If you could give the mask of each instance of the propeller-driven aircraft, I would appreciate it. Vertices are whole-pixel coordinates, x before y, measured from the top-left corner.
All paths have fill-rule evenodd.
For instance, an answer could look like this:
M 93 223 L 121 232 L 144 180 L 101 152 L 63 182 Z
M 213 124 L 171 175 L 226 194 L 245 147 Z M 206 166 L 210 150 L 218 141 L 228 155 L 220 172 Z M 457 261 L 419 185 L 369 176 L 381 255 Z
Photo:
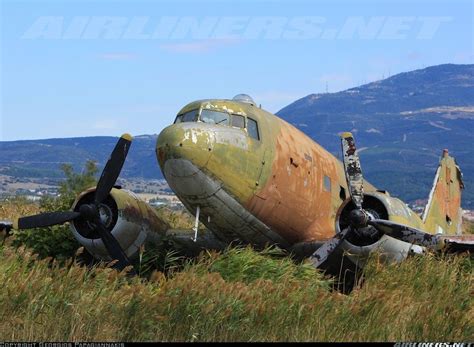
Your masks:
M 364 180 L 353 134 L 346 132 L 341 134 L 342 162 L 302 132 L 280 118 L 258 107 L 249 95 L 239 94 L 231 100 L 210 99 L 191 102 L 179 111 L 174 123 L 163 130 L 157 138 L 156 155 L 161 169 L 170 187 L 188 210 L 197 218 L 193 232 L 185 235 L 173 233 L 165 221 L 161 220 L 153 209 L 131 192 L 115 185 L 133 138 L 127 134 L 122 135 L 105 166 L 97 186 L 79 194 L 70 211 L 45 213 L 20 218 L 12 223 L 2 223 L 6 230 L 41 227 L 68 222 L 75 237 L 96 259 L 107 261 L 115 259 L 117 269 L 123 269 L 132 263 L 142 245 L 169 238 L 197 251 L 208 248 L 222 249 L 231 244 L 250 244 L 257 248 L 276 245 L 300 257 L 309 257 L 314 266 L 335 274 L 361 268 L 371 252 L 377 249 L 388 261 L 401 261 L 411 253 L 422 253 L 428 250 L 454 252 L 473 251 L 474 242 L 471 236 L 461 235 L 461 192 L 463 184 L 461 171 L 447 150 L 443 151 L 428 202 L 421 217 L 411 210 L 405 203 Z M 198 221 L 207 227 L 198 233 Z

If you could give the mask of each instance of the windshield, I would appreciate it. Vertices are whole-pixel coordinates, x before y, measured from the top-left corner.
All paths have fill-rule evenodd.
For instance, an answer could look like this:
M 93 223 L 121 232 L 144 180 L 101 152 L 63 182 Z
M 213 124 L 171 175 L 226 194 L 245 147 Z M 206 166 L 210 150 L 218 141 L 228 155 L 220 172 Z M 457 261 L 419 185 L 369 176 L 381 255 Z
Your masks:
M 256 140 L 260 140 L 260 135 L 257 121 L 251 118 L 246 117 L 242 115 L 233 114 L 231 115 L 225 111 L 221 111 L 208 109 L 195 109 L 178 115 L 174 123 L 193 122 L 203 122 L 209 124 L 228 126 L 241 129 L 247 132 L 248 136 Z
M 234 127 L 243 128 L 241 129 L 245 128 L 245 117 L 240 115 L 232 115 L 232 124 L 230 124 Z
M 206 123 L 213 124 L 228 125 L 229 123 L 229 114 L 223 112 L 204 109 L 201 112 L 201 118 L 200 116 L 201 121 Z
M 198 111 L 199 111 L 197 108 L 196 110 L 192 110 L 185 113 L 177 116 L 175 121 L 175 125 L 176 123 L 187 122 L 193 122 L 197 121 Z

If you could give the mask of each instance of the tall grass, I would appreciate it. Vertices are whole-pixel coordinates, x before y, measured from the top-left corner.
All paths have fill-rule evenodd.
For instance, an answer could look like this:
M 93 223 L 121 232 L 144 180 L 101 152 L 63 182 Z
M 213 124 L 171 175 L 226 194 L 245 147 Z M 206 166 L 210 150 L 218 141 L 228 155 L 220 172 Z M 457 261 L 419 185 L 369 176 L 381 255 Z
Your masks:
M 4 245 L 0 250 L 0 340 L 99 341 L 469 341 L 474 339 L 474 319 L 472 262 L 466 257 L 447 257 L 439 260 L 431 256 L 411 258 L 398 265 L 383 265 L 375 258 L 369 262 L 364 285 L 346 296 L 329 290 L 329 282 L 307 263 L 295 264 L 286 259 L 255 252 L 250 249 L 230 249 L 222 253 L 203 253 L 198 259 L 167 275 L 157 271 L 146 281 L 137 277 L 131 279 L 108 268 L 96 267 L 90 270 L 71 263 L 59 267 L 47 259 L 40 260 L 23 248 L 15 249 Z
M 186 209 L 178 210 L 173 210 L 166 206 L 160 206 L 155 209 L 159 217 L 164 220 L 170 225 L 172 229 L 190 229 L 194 227 L 195 219 Z M 200 228 L 204 227 L 200 223 Z
M 8 220 L 12 221 L 16 218 L 23 216 L 31 215 L 38 213 L 40 209 L 38 203 L 31 202 L 20 196 L 12 197 L 4 201 L 0 201 L 0 220 Z

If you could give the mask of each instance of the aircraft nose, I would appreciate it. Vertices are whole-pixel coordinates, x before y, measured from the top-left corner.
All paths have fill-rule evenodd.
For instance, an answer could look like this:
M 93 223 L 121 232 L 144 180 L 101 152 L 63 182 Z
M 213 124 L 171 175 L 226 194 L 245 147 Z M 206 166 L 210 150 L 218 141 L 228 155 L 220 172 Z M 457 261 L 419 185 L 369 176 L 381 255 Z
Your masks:
M 211 155 L 215 139 L 215 135 L 213 129 L 208 129 L 205 124 L 199 123 L 182 123 L 172 125 L 164 129 L 157 138 L 156 153 L 161 168 L 164 173 L 165 162 L 170 159 L 184 159 L 193 163 L 195 167 L 200 168 L 205 167 Z M 195 172 L 188 172 L 183 168 L 182 172 L 173 173 L 173 175 L 186 176 L 192 175 Z

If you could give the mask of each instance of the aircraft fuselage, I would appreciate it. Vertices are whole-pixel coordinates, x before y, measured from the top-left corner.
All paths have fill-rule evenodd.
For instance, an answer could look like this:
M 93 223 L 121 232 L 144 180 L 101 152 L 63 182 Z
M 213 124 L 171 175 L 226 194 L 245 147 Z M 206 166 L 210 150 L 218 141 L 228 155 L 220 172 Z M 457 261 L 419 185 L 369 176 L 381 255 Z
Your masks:
M 169 185 L 186 207 L 194 214 L 199 205 L 200 219 L 220 240 L 230 242 L 236 239 L 256 245 L 277 244 L 287 247 L 300 243 L 323 242 L 338 232 L 336 220 L 340 208 L 349 196 L 342 162 L 302 132 L 280 118 L 250 103 L 231 100 L 200 100 L 189 104 L 179 111 L 176 122 L 162 131 L 158 138 L 156 152 L 160 166 Z M 402 211 L 400 220 L 409 225 L 420 226 L 419 218 L 414 213 Z M 378 194 L 373 186 L 365 181 L 364 186 L 366 193 Z

